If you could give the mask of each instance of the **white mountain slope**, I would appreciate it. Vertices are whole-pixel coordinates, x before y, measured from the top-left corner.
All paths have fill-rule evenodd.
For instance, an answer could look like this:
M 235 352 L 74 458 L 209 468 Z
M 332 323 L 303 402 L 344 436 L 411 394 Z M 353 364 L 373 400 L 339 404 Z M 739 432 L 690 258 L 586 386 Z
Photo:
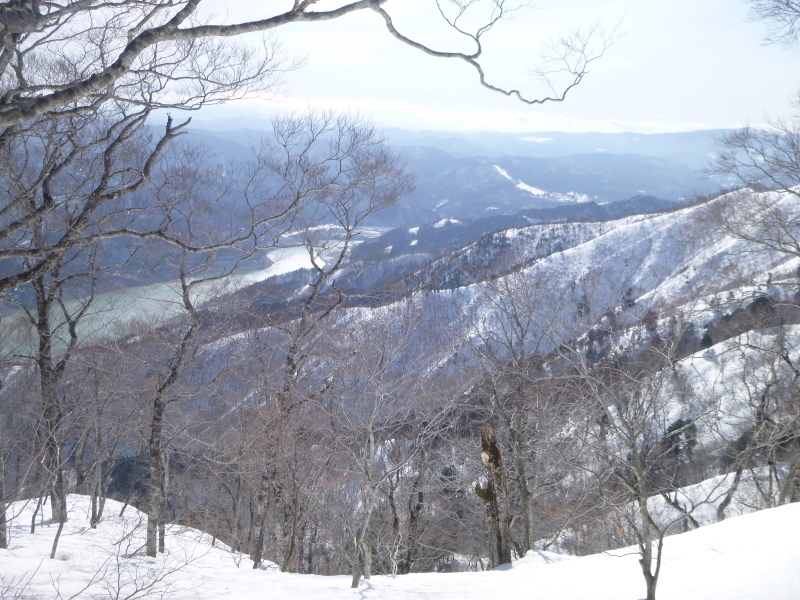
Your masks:
M 57 526 L 43 522 L 32 536 L 29 531 L 32 506 L 19 503 L 12 508 L 19 513 L 12 525 L 10 548 L 0 551 L 0 598 L 48 599 L 155 598 L 206 600 L 232 599 L 319 600 L 351 599 L 356 600 L 484 600 L 492 598 L 536 600 L 635 600 L 643 596 L 643 583 L 635 550 L 630 548 L 579 558 L 534 551 L 512 565 L 494 571 L 445 574 L 415 574 L 397 577 L 375 576 L 355 590 L 349 589 L 349 576 L 329 577 L 280 573 L 271 565 L 254 571 L 246 558 L 213 545 L 210 537 L 194 529 L 170 527 L 167 554 L 151 560 L 142 555 L 144 517 L 129 506 L 123 519 L 117 516 L 121 505 L 110 500 L 106 507 L 107 517 L 95 531 L 88 527 L 88 498 L 70 495 L 70 520 L 65 526 L 54 561 L 48 558 Z M 734 518 L 690 532 L 666 538 L 658 600 L 796 600 L 800 591 L 800 546 L 793 532 L 800 530 L 800 504 L 794 504 Z
M 531 194 L 532 196 L 562 203 L 575 203 L 588 202 L 590 199 L 588 195 L 576 192 L 558 193 L 549 192 L 530 185 L 523 181 L 514 178 L 504 169 L 497 165 L 493 165 L 495 170 L 505 179 L 514 184 L 516 188 Z M 496 210 L 496 207 L 491 208 Z
M 588 240 L 535 260 L 531 266 L 498 281 L 492 288 L 510 290 L 520 287 L 513 279 L 524 279 L 526 288 L 537 292 L 528 300 L 545 324 L 559 323 L 573 334 L 578 307 L 587 302 L 596 317 L 619 310 L 624 299 L 637 306 L 619 316 L 621 325 L 633 325 L 647 310 L 654 310 L 663 319 L 677 314 L 684 321 L 700 321 L 719 309 L 720 302 L 736 306 L 766 292 L 781 293 L 781 284 L 794 282 L 799 261 L 789 253 L 765 249 L 761 245 L 731 236 L 708 218 L 716 205 L 729 199 L 723 197 L 710 203 L 669 213 L 612 222 L 613 226 Z M 800 211 L 794 195 L 772 194 L 773 206 L 795 215 Z M 453 294 L 459 301 L 471 303 L 483 284 L 465 287 Z M 516 256 L 524 256 L 527 239 L 514 239 Z M 552 225 L 554 239 L 558 238 L 557 225 Z M 711 301 L 718 305 L 709 312 Z M 510 229 L 511 238 L 519 237 Z
M 618 226 L 580 245 L 552 255 L 529 269 L 530 275 L 557 275 L 563 286 L 578 282 L 592 283 L 591 274 L 598 274 L 609 280 L 628 283 L 637 290 L 636 297 L 646 298 L 649 293 L 659 302 L 697 295 L 704 290 L 715 291 L 747 278 L 767 280 L 767 272 L 777 271 L 792 257 L 778 252 L 760 252 L 757 245 L 731 237 L 708 222 L 708 212 L 714 207 L 701 205 L 665 214 L 636 219 Z M 784 193 L 776 198 L 776 205 L 790 207 L 796 203 L 796 197 Z M 712 202 L 725 202 L 725 197 Z
M 685 386 L 684 396 L 690 394 L 696 398 L 702 398 L 710 412 L 699 421 L 713 421 L 714 432 L 700 430 L 700 439 L 705 432 L 709 439 L 721 435 L 728 440 L 733 440 L 752 424 L 753 417 L 764 390 L 787 385 L 794 377 L 783 357 L 795 363 L 800 359 L 800 325 L 790 325 L 779 331 L 771 328 L 748 331 L 681 360 L 674 366 Z

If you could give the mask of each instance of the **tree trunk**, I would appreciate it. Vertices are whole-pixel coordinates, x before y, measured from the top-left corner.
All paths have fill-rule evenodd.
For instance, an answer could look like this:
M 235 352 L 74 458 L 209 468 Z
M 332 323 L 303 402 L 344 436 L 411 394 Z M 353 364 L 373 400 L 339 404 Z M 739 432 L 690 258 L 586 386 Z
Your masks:
M 164 410 L 164 403 L 161 395 L 157 390 L 153 403 L 153 412 L 150 431 L 149 448 L 149 495 L 148 518 L 146 540 L 146 553 L 148 557 L 157 557 L 158 529 L 163 517 L 162 512 L 164 501 L 163 478 L 162 434 Z
M 50 560 L 55 559 L 55 557 L 59 541 L 63 530 L 64 524 L 66 520 L 65 517 L 66 513 L 64 512 L 62 516 L 62 520 L 59 521 L 59 525 L 53 542 L 50 555 Z
M 85 429 L 81 434 L 74 452 L 75 460 L 75 471 L 76 477 L 75 492 L 78 494 L 88 494 L 87 482 L 88 478 L 87 474 L 87 470 L 85 466 L 85 458 L 88 438 L 88 434 Z
M 405 560 L 400 571 L 401 574 L 407 574 L 411 572 L 417 557 L 419 546 L 419 538 L 422 526 L 422 514 L 425 499 L 423 490 L 419 489 L 422 483 L 424 471 L 420 470 L 418 475 L 414 482 L 411 494 L 409 498 L 409 522 L 408 543 Z
M 36 519 L 40 510 L 42 510 L 42 504 L 45 496 L 38 496 L 37 503 L 32 515 L 31 520 L 30 534 L 32 535 L 35 533 L 36 525 Z
M 6 516 L 7 505 L 5 481 L 5 458 L 2 453 L 2 431 L 0 431 L 0 549 L 4 549 L 8 548 L 9 538 L 8 533 L 7 514 Z
M 646 585 L 646 600 L 656 600 L 656 588 L 660 571 L 663 542 L 663 535 L 652 519 L 647 506 L 647 488 L 644 468 L 639 468 L 636 474 L 635 500 L 638 505 L 639 519 L 639 533 L 640 565 Z M 652 541 L 656 536 L 657 542 L 655 549 Z M 638 460 L 635 455 L 633 459 L 635 465 Z
M 52 521 L 60 523 L 62 519 L 66 521 L 66 497 L 61 457 L 57 431 L 60 423 L 60 412 L 57 405 L 55 382 L 55 378 L 52 373 L 42 372 L 40 367 L 40 373 L 44 406 L 43 414 L 44 440 L 44 458 L 43 465 L 46 473 L 47 489 L 51 497 L 51 505 Z
M 242 487 L 242 476 L 236 475 L 236 489 L 232 496 L 232 517 L 231 528 L 232 540 L 231 547 L 233 551 L 238 553 L 242 551 L 241 524 Z
M 270 475 L 266 472 L 262 474 L 261 486 L 257 495 L 255 510 L 251 517 L 251 527 L 250 538 L 253 544 L 252 548 L 251 557 L 253 561 L 253 569 L 257 569 L 261 564 L 264 540 L 264 523 L 268 504 L 270 484 Z
M 94 529 L 96 528 L 99 522 L 98 511 L 98 492 L 96 484 L 92 489 L 91 498 L 91 506 L 90 527 Z
M 739 465 L 735 472 L 734 480 L 730 489 L 727 491 L 724 499 L 717 508 L 716 515 L 717 522 L 720 522 L 725 519 L 725 511 L 732 501 L 733 497 L 737 490 L 741 479 L 744 468 L 742 465 Z
M 164 453 L 162 463 L 162 499 L 161 518 L 158 525 L 158 532 L 159 536 L 158 549 L 158 553 L 165 553 L 166 521 L 168 510 L 169 476 L 169 453 Z
M 371 568 L 372 562 L 371 549 L 366 539 L 366 534 L 377 499 L 376 490 L 372 484 L 370 466 L 366 470 L 366 476 L 362 488 L 362 503 L 364 507 L 361 520 L 354 540 L 355 546 L 353 564 L 353 574 L 351 588 L 358 588 L 362 574 L 365 579 L 371 578 Z M 370 433 L 369 451 L 365 454 L 369 455 L 369 461 L 374 455 L 374 440 Z
M 652 570 L 653 550 L 650 535 L 649 527 L 645 526 L 645 530 L 642 534 L 642 539 L 640 543 L 640 557 L 639 562 L 646 584 L 646 600 L 655 600 L 656 579 L 653 574 Z
M 42 425 L 40 441 L 44 452 L 43 466 L 46 473 L 46 487 L 51 496 L 52 521 L 61 523 L 66 517 L 66 498 L 58 433 L 61 417 L 58 402 L 58 383 L 64 364 L 64 359 L 57 366 L 53 358 L 52 344 L 53 334 L 50 324 L 50 311 L 53 299 L 48 295 L 44 277 L 40 276 L 32 282 L 36 296 L 36 317 L 35 324 L 37 332 L 38 342 L 36 357 L 42 404 Z
M 7 506 L 8 504 L 6 496 L 6 468 L 5 455 L 3 451 L 3 431 L 0 427 L 0 549 L 7 549 L 9 542 L 9 533 L 7 519 Z M 4 381 L 0 380 L 0 391 L 2 389 Z
M 476 492 L 484 501 L 489 519 L 492 539 L 491 543 L 494 566 L 511 562 L 511 543 L 506 474 L 503 466 L 501 452 L 496 441 L 496 435 L 494 427 L 491 423 L 487 423 L 481 430 L 482 460 L 487 470 L 488 482 L 486 488 L 481 488 L 480 484 L 476 484 Z
M 366 538 L 366 534 L 373 510 L 374 506 L 374 501 L 370 500 L 368 505 L 365 505 L 365 509 L 358 529 L 354 540 L 355 546 L 355 553 L 353 563 L 353 572 L 351 584 L 351 588 L 358 588 L 362 576 L 367 580 L 371 578 L 372 555 L 370 546 Z
M 518 448 L 515 464 L 517 475 L 517 481 L 520 497 L 520 510 L 523 516 L 523 524 L 524 528 L 523 535 L 523 551 L 526 552 L 532 548 L 532 521 L 531 496 L 528 488 L 525 464 Z
M 102 518 L 104 508 L 107 489 L 105 479 L 103 475 L 103 462 L 100 458 L 99 450 L 101 447 L 102 439 L 99 416 L 95 426 L 95 442 L 97 454 L 93 470 L 92 499 L 90 526 L 94 529 Z
M 272 482 L 275 518 L 274 528 L 276 545 L 279 553 L 279 567 L 281 572 L 294 572 L 296 568 L 296 545 L 298 534 L 299 516 L 299 508 L 296 504 L 299 500 L 296 493 L 286 499 L 286 488 L 280 480 L 280 475 L 276 472 Z
M 533 540 L 533 517 L 531 503 L 531 496 L 528 486 L 527 472 L 524 458 L 525 450 L 520 434 L 523 430 L 522 415 L 517 407 L 510 420 L 509 429 L 510 442 L 514 450 L 514 467 L 516 471 L 517 486 L 519 490 L 520 511 L 523 517 L 523 553 L 531 549 Z M 523 397 L 523 390 L 517 390 L 518 397 Z

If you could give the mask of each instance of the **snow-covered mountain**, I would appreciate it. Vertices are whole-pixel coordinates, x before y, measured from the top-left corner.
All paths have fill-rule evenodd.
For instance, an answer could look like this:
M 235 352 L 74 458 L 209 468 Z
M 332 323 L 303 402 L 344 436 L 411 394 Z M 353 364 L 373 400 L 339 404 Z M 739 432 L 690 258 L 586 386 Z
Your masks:
M 301 472 L 293 507 L 267 513 L 274 527 L 286 526 L 279 514 L 300 515 L 305 529 L 296 529 L 298 560 L 291 569 L 342 574 L 352 562 L 354 523 L 365 514 L 369 477 L 376 477 L 371 533 L 382 574 L 397 569 L 401 544 L 423 543 L 413 570 L 463 569 L 491 561 L 481 489 L 487 480 L 481 426 L 495 422 L 509 477 L 512 536 L 523 539 L 522 485 L 530 486 L 535 551 L 504 571 L 461 575 L 416 574 L 396 579 L 377 577 L 360 589 L 380 597 L 459 597 L 526 594 L 535 584 L 547 598 L 572 598 L 595 597 L 642 596 L 637 550 L 594 553 L 668 533 L 659 598 L 763 597 L 790 598 L 799 589 L 791 563 L 797 557 L 783 532 L 794 520 L 800 486 L 796 401 L 800 355 L 799 264 L 795 236 L 799 212 L 795 194 L 741 190 L 698 205 L 652 214 L 609 215 L 577 221 L 530 213 L 465 222 L 452 218 L 388 231 L 356 246 L 334 279 L 314 288 L 316 270 L 287 271 L 210 302 L 202 310 L 203 342 L 181 380 L 183 396 L 171 405 L 174 482 L 169 501 L 176 520 L 194 524 L 201 514 L 223 540 L 246 547 L 254 542 L 253 509 L 276 470 L 266 470 L 264 458 L 275 452 L 266 434 L 276 421 L 272 401 L 291 386 L 297 402 L 285 423 L 298 446 L 284 456 L 287 480 Z M 130 506 L 124 520 L 110 503 L 102 530 L 80 529 L 82 516 L 70 520 L 59 546 L 63 558 L 30 568 L 52 542 L 54 526 L 43 522 L 34 537 L 27 537 L 30 505 L 12 523 L 12 545 L 0 558 L 2 577 L 26 592 L 44 594 L 56 580 L 66 593 L 98 593 L 100 582 L 115 594 L 128 583 L 111 577 L 122 570 L 139 593 L 204 595 L 184 582 L 199 581 L 216 596 L 248 597 L 254 587 L 273 586 L 280 594 L 324 598 L 348 595 L 346 580 L 248 570 L 245 558 L 189 529 L 177 529 L 169 562 L 141 558 L 140 517 Z M 147 395 L 123 394 L 121 406 L 141 404 L 138 429 L 109 451 L 110 494 L 138 501 L 136 489 L 146 484 L 140 436 L 150 410 Z M 150 356 L 145 335 L 121 340 L 119 356 Z M 755 529 L 770 550 L 755 557 L 749 546 Z M 6 390 L 25 389 L 21 370 L 6 377 Z M 720 573 L 733 566 L 731 576 L 707 578 L 707 563 Z M 99 556 L 71 545 L 92 539 Z M 419 451 L 419 433 L 430 427 L 430 445 Z M 642 484 L 620 485 L 638 468 Z M 279 561 L 279 531 L 268 556 Z M 315 330 L 312 320 L 320 313 L 331 317 Z M 166 345 L 172 333 L 169 326 L 158 329 Z M 83 394 L 81 374 L 68 382 Z M 426 529 L 413 530 L 412 521 L 421 515 Z M 148 580 L 171 587 L 136 588 Z M 592 556 L 568 559 L 549 551 Z M 644 505 L 651 521 L 636 516 Z M 71 500 L 79 513 L 86 501 Z
M 529 300 L 549 315 L 574 316 L 586 301 L 591 303 L 579 312 L 607 318 L 614 312 L 619 321 L 617 326 L 630 325 L 649 311 L 659 314 L 664 323 L 671 317 L 694 322 L 702 330 L 715 327 L 716 321 L 767 297 L 780 302 L 792 300 L 797 290 L 796 274 L 800 261 L 793 249 L 791 237 L 786 239 L 783 249 L 771 239 L 769 246 L 759 242 L 757 234 L 736 233 L 716 216 L 723 207 L 740 206 L 747 211 L 747 193 L 732 193 L 707 203 L 655 215 L 639 215 L 601 222 L 537 224 L 494 231 L 434 258 L 418 271 L 423 287 L 449 291 L 462 297 L 474 297 L 486 281 L 496 281 L 491 286 L 502 287 L 505 275 L 510 283 L 516 278 L 536 283 L 538 296 Z M 426 236 L 447 237 L 450 224 L 435 231 L 416 228 L 391 232 L 364 245 L 359 251 L 383 249 L 387 256 L 424 252 L 429 256 L 433 247 Z M 761 208 L 783 214 L 787 224 L 797 219 L 796 197 L 790 193 L 757 195 Z

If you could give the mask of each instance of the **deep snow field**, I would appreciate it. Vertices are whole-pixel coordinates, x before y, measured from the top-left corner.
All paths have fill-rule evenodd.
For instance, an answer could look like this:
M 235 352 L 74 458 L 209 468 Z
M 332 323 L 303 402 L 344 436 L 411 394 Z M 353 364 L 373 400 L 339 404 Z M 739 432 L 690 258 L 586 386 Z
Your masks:
M 490 599 L 563 600 L 635 600 L 644 597 L 644 585 L 634 549 L 628 549 L 579 558 L 534 551 L 512 565 L 487 572 L 374 576 L 354 591 L 347 576 L 328 577 L 279 573 L 273 565 L 254 571 L 246 556 L 233 554 L 218 544 L 212 548 L 210 537 L 194 529 L 173 527 L 169 530 L 167 553 L 154 560 L 143 556 L 144 517 L 130 506 L 119 519 L 120 504 L 108 500 L 104 519 L 95 531 L 89 528 L 89 501 L 85 496 L 69 496 L 69 522 L 65 525 L 54 560 L 48 559 L 57 527 L 40 518 L 35 534 L 29 534 L 34 502 L 12 505 L 11 541 L 8 550 L 0 550 L 0 599 L 116 599 L 153 598 L 207 600 L 230 599 L 355 600 Z M 656 596 L 661 600 L 798 600 L 800 590 L 800 502 L 737 517 L 690 532 L 669 537 L 665 543 L 663 569 Z

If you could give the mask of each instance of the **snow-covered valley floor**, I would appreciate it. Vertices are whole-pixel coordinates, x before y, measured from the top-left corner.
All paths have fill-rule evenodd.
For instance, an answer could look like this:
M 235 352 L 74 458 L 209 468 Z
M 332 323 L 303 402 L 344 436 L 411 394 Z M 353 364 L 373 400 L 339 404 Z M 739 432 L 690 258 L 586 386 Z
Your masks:
M 144 517 L 130 506 L 119 519 L 120 504 L 108 500 L 105 519 L 96 530 L 89 528 L 87 497 L 70 496 L 69 522 L 65 525 L 54 560 L 48 559 L 57 527 L 43 519 L 32 536 L 30 532 L 33 503 L 13 505 L 18 514 L 12 523 L 9 549 L 0 551 L 0 600 L 45 599 L 153 598 L 205 600 L 228 598 L 239 600 L 271 599 L 312 600 L 411 600 L 434 599 L 482 600 L 498 599 L 555 600 L 636 600 L 646 595 L 636 553 L 630 549 L 579 558 L 533 552 L 513 564 L 493 571 L 446 574 L 415 574 L 395 577 L 375 576 L 355 590 L 349 588 L 350 578 L 284 574 L 271 567 L 254 571 L 247 559 L 212 544 L 211 538 L 194 529 L 174 527 L 169 531 L 167 553 L 154 560 L 143 556 Z M 666 539 L 663 566 L 657 596 L 661 600 L 797 600 L 800 596 L 800 503 L 749 514 Z

